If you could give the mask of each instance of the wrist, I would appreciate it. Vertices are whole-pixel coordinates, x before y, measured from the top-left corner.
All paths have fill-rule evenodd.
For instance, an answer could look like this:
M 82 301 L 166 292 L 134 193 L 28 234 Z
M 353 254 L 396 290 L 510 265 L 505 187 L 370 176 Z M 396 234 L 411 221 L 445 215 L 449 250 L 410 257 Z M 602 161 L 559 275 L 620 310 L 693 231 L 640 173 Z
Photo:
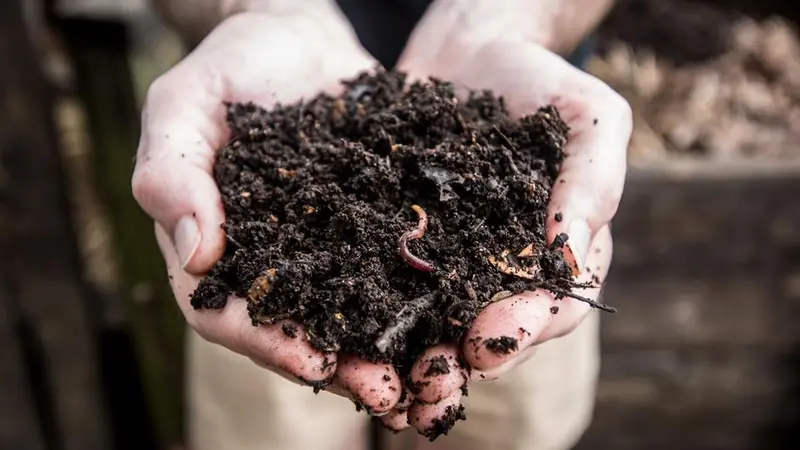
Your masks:
M 163 19 L 191 45 L 196 45 L 217 26 L 226 19 L 234 15 L 247 13 L 258 14 L 274 17 L 303 17 L 317 21 L 322 25 L 331 28 L 338 26 L 345 29 L 354 35 L 347 22 L 334 0 L 199 0 L 190 2 L 185 0 L 151 0 L 155 9 L 160 13 Z
M 485 45 L 499 41 L 532 43 L 564 56 L 573 51 L 604 17 L 615 0 L 506 0 L 499 2 L 492 0 L 477 0 L 458 2 L 446 0 L 435 0 L 412 34 L 401 58 L 400 65 L 413 67 L 446 66 L 455 71 L 459 61 L 468 60 Z

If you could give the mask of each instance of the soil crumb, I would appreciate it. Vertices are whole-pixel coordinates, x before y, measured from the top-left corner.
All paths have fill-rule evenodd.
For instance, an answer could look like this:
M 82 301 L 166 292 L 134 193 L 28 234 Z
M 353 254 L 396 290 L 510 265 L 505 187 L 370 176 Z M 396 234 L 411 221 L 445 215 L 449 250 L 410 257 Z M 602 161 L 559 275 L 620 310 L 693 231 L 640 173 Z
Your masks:
M 254 104 L 227 104 L 227 121 L 234 138 L 218 152 L 213 173 L 222 195 L 228 240 L 225 254 L 191 295 L 193 308 L 223 308 L 230 294 L 247 299 L 250 319 L 255 326 L 292 318 L 303 329 L 282 328 L 287 337 L 298 334 L 318 350 L 354 354 L 371 361 L 390 363 L 406 378 L 415 360 L 426 348 L 441 343 L 459 343 L 478 313 L 496 293 L 546 288 L 563 295 L 576 286 L 573 273 L 563 256 L 564 237 L 547 246 L 545 228 L 550 192 L 562 164 L 569 130 L 556 109 L 548 106 L 515 121 L 510 118 L 503 100 L 488 92 L 473 92 L 467 99 L 457 100 L 453 84 L 437 80 L 407 85 L 403 73 L 379 71 L 347 80 L 342 96 L 321 95 L 300 103 L 264 109 Z M 456 410 L 452 422 L 464 414 Z
M 506 336 L 502 336 L 499 338 L 494 338 L 486 339 L 484 343 L 485 347 L 490 351 L 497 354 L 508 354 L 518 349 L 518 343 L 517 339 L 510 337 Z
M 424 374 L 425 377 L 431 377 L 441 375 L 445 375 L 450 373 L 450 367 L 445 357 L 441 355 L 430 359 L 430 364 L 428 368 Z
M 286 323 L 282 324 L 282 330 L 283 332 L 286 336 L 295 339 L 298 335 L 298 328 L 295 324 L 289 323 Z
M 434 420 L 432 426 L 423 433 L 430 441 L 434 441 L 438 437 L 442 435 L 447 435 L 448 433 L 453 427 L 458 420 L 466 420 L 466 416 L 464 411 L 464 407 L 460 405 L 458 407 L 451 405 L 445 409 L 445 414 L 440 418 Z

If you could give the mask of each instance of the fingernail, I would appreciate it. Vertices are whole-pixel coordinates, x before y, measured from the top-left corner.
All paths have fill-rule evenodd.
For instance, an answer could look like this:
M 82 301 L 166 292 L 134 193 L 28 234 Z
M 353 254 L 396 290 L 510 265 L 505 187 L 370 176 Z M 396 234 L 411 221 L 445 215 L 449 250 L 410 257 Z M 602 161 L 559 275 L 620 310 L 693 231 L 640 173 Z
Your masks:
M 382 417 L 388 415 L 390 411 L 380 412 L 372 411 L 368 409 L 367 410 L 368 414 L 373 417 Z
M 186 267 L 199 247 L 201 240 L 201 235 L 196 220 L 190 216 L 184 216 L 178 222 L 174 232 L 173 238 L 177 254 L 179 258 L 182 268 Z
M 572 221 L 567 230 L 568 239 L 565 247 L 565 256 L 572 266 L 574 275 L 579 274 L 584 266 L 586 256 L 588 252 L 591 238 L 591 232 L 587 223 L 583 221 Z

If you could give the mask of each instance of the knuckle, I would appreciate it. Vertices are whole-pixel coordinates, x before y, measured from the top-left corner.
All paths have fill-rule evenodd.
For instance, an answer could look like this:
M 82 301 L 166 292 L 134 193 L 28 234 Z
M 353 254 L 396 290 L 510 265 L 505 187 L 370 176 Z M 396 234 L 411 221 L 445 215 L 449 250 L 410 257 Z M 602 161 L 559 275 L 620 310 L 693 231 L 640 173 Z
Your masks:
M 569 200 L 578 215 L 586 217 L 589 221 L 589 225 L 593 230 L 610 222 L 616 214 L 622 195 L 622 189 L 617 179 L 607 174 L 602 174 L 593 178 L 591 182 L 581 184 L 575 187 L 570 191 Z
M 629 101 L 626 98 L 609 86 L 603 83 L 602 103 L 608 111 L 616 117 L 616 124 L 618 128 L 618 132 L 623 134 L 627 138 L 632 133 L 633 125 L 633 111 Z
M 617 118 L 617 121 L 624 127 L 632 127 L 633 117 L 633 113 L 632 108 L 628 100 L 605 82 L 597 78 L 592 78 L 591 85 L 588 90 L 591 94 L 587 97 L 595 107 L 594 109 L 601 109 L 605 116 L 612 115 Z
M 607 261 L 611 261 L 613 256 L 614 242 L 613 235 L 611 231 L 610 226 L 604 225 L 597 234 L 595 238 L 595 242 L 593 245 L 602 250 Z M 607 268 L 604 274 L 604 276 L 607 272 Z M 602 282 L 606 281 L 603 278 Z
M 614 178 L 606 177 L 599 179 L 599 183 L 596 187 L 596 194 L 598 211 L 598 215 L 602 223 L 607 223 L 613 218 L 617 211 L 622 194 L 622 183 Z
M 158 77 L 148 86 L 145 97 L 145 110 L 147 106 L 159 101 L 159 100 L 170 94 L 173 89 L 171 79 L 170 72 L 168 72 Z
M 208 332 L 202 327 L 200 322 L 194 313 L 183 314 L 186 323 L 188 327 L 195 331 L 199 336 L 206 340 L 211 340 Z
M 628 100 L 619 93 L 606 84 L 605 84 L 607 101 L 609 105 L 612 109 L 624 123 L 632 123 L 633 117 L 633 113 L 632 108 Z
M 184 318 L 187 326 L 205 341 L 218 344 L 219 338 L 212 328 L 208 327 L 204 321 L 200 319 L 199 314 L 193 311 L 188 311 L 184 313 Z
M 138 163 L 132 177 L 131 183 L 132 193 L 134 198 L 143 208 L 147 210 L 148 206 L 157 192 L 157 181 L 152 169 L 148 164 Z

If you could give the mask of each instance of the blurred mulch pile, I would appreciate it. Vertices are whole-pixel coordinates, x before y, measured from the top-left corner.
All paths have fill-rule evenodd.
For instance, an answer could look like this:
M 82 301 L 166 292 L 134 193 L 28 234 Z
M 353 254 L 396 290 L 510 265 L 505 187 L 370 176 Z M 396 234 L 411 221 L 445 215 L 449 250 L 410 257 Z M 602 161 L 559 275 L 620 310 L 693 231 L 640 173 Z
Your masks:
M 590 63 L 589 71 L 607 82 L 631 102 L 635 116 L 635 129 L 630 151 L 631 162 L 663 159 L 676 153 L 714 159 L 749 158 L 800 158 L 800 40 L 796 25 L 779 18 L 757 20 L 707 4 L 674 0 L 627 0 L 619 3 L 600 29 L 598 56 Z

